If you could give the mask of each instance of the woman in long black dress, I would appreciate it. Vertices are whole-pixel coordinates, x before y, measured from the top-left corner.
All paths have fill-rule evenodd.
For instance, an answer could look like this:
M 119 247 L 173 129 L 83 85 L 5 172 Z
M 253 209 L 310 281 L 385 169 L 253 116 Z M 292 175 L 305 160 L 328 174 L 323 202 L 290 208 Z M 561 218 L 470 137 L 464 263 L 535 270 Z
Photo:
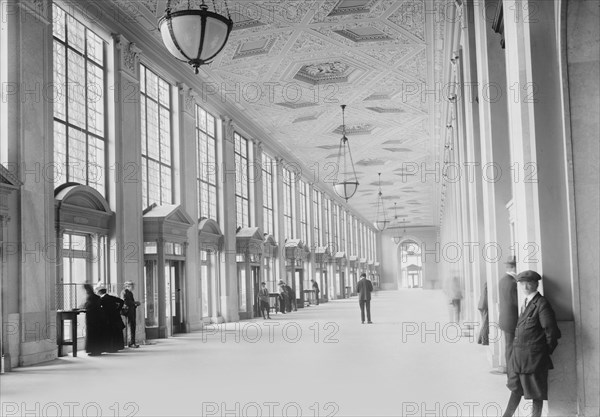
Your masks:
M 123 330 L 125 326 L 120 313 L 125 301 L 117 297 L 107 294 L 106 286 L 102 285 L 96 286 L 96 291 L 100 298 L 100 305 L 106 320 L 106 325 L 107 325 L 105 342 L 106 344 L 106 352 L 115 353 L 119 350 L 124 349 Z
M 87 298 L 84 307 L 86 310 L 86 337 L 85 348 L 89 356 L 98 356 L 105 350 L 106 330 L 106 318 L 100 303 L 100 297 L 94 293 L 93 287 L 89 284 L 84 284 L 84 288 L 87 294 Z

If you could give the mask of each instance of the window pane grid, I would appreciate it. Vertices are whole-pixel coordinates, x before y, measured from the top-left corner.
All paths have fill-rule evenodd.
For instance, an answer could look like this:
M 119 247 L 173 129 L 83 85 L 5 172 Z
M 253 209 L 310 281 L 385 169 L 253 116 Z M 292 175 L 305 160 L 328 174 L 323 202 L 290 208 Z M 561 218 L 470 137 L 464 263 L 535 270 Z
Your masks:
M 173 203 L 172 176 L 172 152 L 170 94 L 170 85 L 156 74 L 142 64 L 140 71 L 141 89 L 141 113 L 142 159 L 144 167 L 143 172 L 143 203 L 145 207 L 155 203 L 160 205 Z
M 55 176 L 54 180 L 56 185 L 66 182 L 77 182 L 91 186 L 104 195 L 105 191 L 105 113 L 105 98 L 103 93 L 105 89 L 104 43 L 101 38 L 58 6 L 53 4 L 54 17 L 53 22 L 53 81 L 55 86 L 53 99 L 54 107 L 54 127 L 55 145 L 54 149 L 55 167 Z
M 299 182 L 300 190 L 300 218 L 301 238 L 302 242 L 308 245 L 308 226 L 307 215 L 308 203 L 307 199 L 308 189 L 307 191 L 308 186 L 305 182 L 301 181 Z
M 322 216 L 320 197 L 320 192 L 314 189 L 313 194 L 313 224 L 315 245 L 322 246 L 321 234 L 321 214 Z
M 236 170 L 236 202 L 237 224 L 238 227 L 249 227 L 250 225 L 249 211 L 250 203 L 249 197 L 248 170 L 249 166 L 248 157 L 248 141 L 237 133 L 234 133 L 234 147 Z
M 264 232 L 268 234 L 274 235 L 274 222 L 273 208 L 274 204 L 273 199 L 273 158 L 263 152 L 262 157 L 263 190 L 263 224 Z
M 293 195 L 292 190 L 292 181 L 291 177 L 292 173 L 284 167 L 282 171 L 283 175 L 283 194 L 284 200 L 283 209 L 285 230 L 285 238 L 294 238 L 293 217 L 293 208 L 292 210 L 293 203 L 292 199 Z
M 209 218 L 218 221 L 217 206 L 216 155 L 215 118 L 199 106 L 197 104 L 196 109 L 197 149 L 197 167 L 198 197 L 199 199 L 198 212 L 198 218 Z

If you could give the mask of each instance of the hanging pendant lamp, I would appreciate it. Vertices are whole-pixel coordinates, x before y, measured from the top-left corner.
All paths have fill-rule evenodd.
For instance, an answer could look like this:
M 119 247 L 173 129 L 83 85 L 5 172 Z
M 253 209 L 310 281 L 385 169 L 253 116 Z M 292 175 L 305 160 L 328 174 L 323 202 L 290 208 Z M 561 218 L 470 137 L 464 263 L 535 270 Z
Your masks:
M 227 12 L 227 17 L 217 13 L 214 0 L 213 1 L 214 12 L 210 11 L 204 1 L 196 8 L 192 8 L 191 0 L 187 0 L 187 9 L 171 10 L 171 0 L 168 0 L 164 16 L 160 18 L 158 24 L 162 37 L 163 42 L 168 51 L 176 58 L 191 65 L 197 74 L 200 66 L 210 63 L 223 49 L 233 28 L 233 24 L 226 1 L 225 5 Z
M 377 204 L 377 215 L 376 219 L 375 226 L 380 232 L 386 229 L 388 224 L 388 220 L 387 220 L 384 207 L 382 194 L 381 187 L 381 173 L 379 173 L 379 190 Z
M 337 178 L 341 178 L 341 181 L 335 181 L 333 185 L 334 190 L 339 196 L 347 201 L 356 193 L 359 184 L 357 178 L 354 166 L 349 144 L 345 129 L 345 109 L 346 105 L 341 105 L 343 121 L 342 128 L 342 137 L 340 141 L 339 151 L 337 160 L 338 176 Z
M 402 235 L 398 234 L 393 237 L 393 240 L 395 244 L 399 244 L 402 239 Z M 395 216 L 394 218 L 396 222 L 398 217 L 397 214 L 397 203 L 394 203 Z M 405 221 L 405 219 L 403 219 L 403 224 Z M 405 233 L 405 228 L 404 230 L 404 235 Z

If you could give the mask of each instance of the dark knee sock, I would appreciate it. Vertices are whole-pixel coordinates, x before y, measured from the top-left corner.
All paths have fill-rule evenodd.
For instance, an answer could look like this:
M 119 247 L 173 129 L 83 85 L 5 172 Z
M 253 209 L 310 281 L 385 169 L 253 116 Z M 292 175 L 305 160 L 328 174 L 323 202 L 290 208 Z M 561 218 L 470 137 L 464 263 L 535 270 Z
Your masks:
M 543 405 L 543 400 L 533 400 L 532 414 L 530 415 L 533 417 L 541 417 Z
M 521 400 L 521 395 L 518 394 L 514 392 L 511 392 L 511 397 L 510 395 L 509 401 L 504 414 L 503 413 L 503 417 L 512 417 L 516 410 Z

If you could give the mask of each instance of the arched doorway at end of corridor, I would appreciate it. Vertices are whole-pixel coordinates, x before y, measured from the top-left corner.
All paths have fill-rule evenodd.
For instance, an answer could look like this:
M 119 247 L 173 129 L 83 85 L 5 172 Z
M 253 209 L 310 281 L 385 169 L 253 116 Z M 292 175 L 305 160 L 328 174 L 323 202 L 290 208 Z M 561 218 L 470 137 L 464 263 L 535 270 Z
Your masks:
M 397 277 L 398 281 L 398 288 L 423 288 L 423 273 L 421 245 L 415 240 L 411 238 L 412 239 L 405 239 L 398 244 L 397 251 L 397 257 L 398 273 Z

